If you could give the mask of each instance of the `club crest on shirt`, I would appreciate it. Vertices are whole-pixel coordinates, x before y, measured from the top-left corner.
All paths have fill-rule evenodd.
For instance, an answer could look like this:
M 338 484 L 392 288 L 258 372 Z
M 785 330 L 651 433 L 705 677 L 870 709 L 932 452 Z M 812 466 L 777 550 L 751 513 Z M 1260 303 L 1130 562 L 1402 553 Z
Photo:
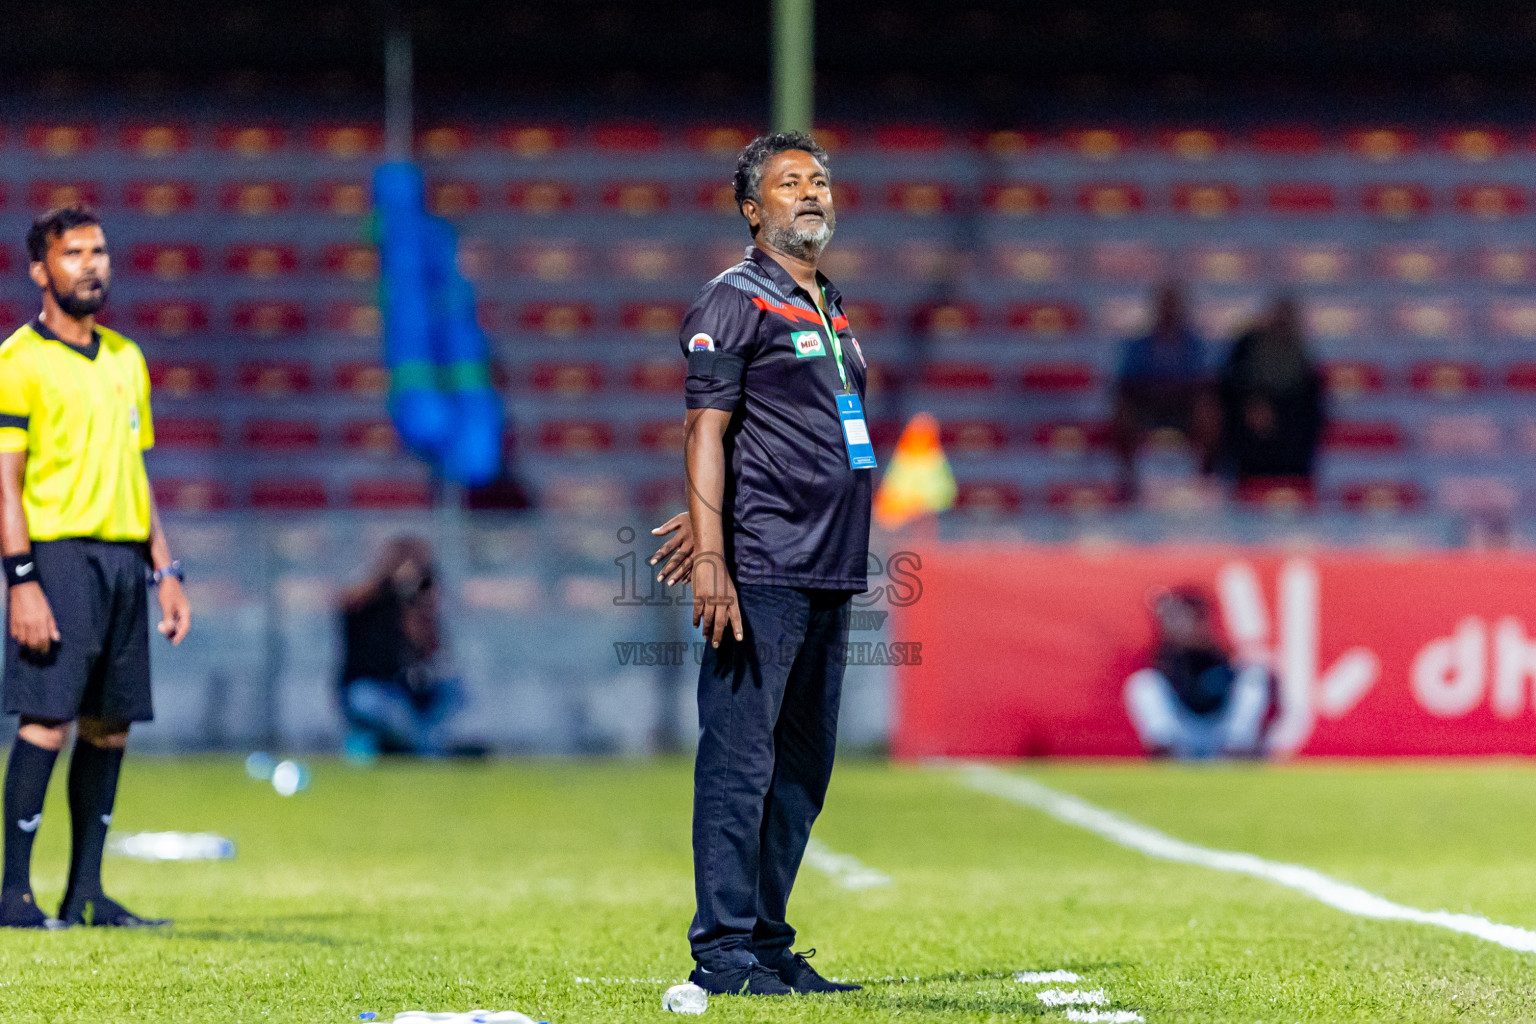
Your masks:
M 825 355 L 826 351 L 820 332 L 814 331 L 792 332 L 791 338 L 797 358 L 805 358 Z
M 713 338 L 709 335 L 705 333 L 697 333 L 690 339 L 689 346 L 689 351 L 715 351 L 715 343 Z

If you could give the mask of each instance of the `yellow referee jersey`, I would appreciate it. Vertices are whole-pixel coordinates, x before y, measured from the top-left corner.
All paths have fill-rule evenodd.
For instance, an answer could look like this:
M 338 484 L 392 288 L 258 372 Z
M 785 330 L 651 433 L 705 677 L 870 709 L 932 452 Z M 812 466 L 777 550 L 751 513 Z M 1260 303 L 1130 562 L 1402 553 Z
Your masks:
M 109 329 L 98 327 L 88 348 L 78 348 L 61 340 L 36 319 L 0 343 L 0 451 L 28 453 L 22 499 L 32 540 L 84 537 L 113 541 L 145 541 L 150 533 L 150 491 L 141 451 L 153 447 L 149 376 L 142 352 L 134 342 Z

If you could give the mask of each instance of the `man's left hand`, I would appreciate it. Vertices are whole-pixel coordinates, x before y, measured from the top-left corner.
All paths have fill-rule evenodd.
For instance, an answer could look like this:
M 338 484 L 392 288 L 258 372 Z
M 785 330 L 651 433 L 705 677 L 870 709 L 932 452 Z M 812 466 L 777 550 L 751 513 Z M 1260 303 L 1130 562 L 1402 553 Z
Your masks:
M 659 562 L 663 563 L 656 576 L 657 581 L 665 580 L 668 586 L 688 582 L 692 574 L 692 559 L 695 543 L 691 516 L 685 511 L 671 518 L 665 523 L 651 531 L 653 535 L 673 534 L 652 557 L 648 563 L 653 566 Z
M 191 611 L 189 602 L 182 588 L 180 581 L 173 576 L 166 576 L 157 586 L 159 600 L 162 611 L 162 620 L 158 627 L 159 632 L 166 637 L 174 645 L 179 645 L 190 629 Z

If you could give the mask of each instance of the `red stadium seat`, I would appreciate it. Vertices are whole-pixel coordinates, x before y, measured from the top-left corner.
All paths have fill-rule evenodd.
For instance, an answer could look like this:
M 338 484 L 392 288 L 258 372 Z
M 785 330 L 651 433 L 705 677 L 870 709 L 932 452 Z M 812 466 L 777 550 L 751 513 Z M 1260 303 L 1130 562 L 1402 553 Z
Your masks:
M 1372 128 L 1351 132 L 1348 138 L 1349 147 L 1353 154 L 1368 161 L 1379 163 L 1394 160 L 1413 151 L 1416 141 L 1411 133 L 1396 128 Z
M 247 301 L 236 303 L 231 312 L 231 325 L 238 332 L 266 337 L 294 334 L 304 331 L 307 326 L 307 317 L 302 306 L 293 301 Z
M 1313 156 L 1321 151 L 1323 142 L 1321 135 L 1317 130 L 1308 127 L 1294 126 L 1277 126 L 1254 131 L 1250 137 L 1250 144 L 1253 150 L 1263 155 L 1284 157 Z
M 427 200 L 430 211 L 438 216 L 452 218 L 473 212 L 480 207 L 480 193 L 479 186 L 473 182 L 463 181 L 438 181 L 430 184 L 427 191 Z
M 347 503 L 350 508 L 364 510 L 419 510 L 430 509 L 434 503 L 431 486 L 427 481 L 394 478 L 358 479 L 351 483 L 347 492 Z
M 508 206 L 515 211 L 525 214 L 544 216 L 565 212 L 571 209 L 575 201 L 575 190 L 565 182 L 547 181 L 522 181 L 514 182 L 508 186 L 506 197 Z
M 198 513 L 226 509 L 229 504 L 228 489 L 224 483 L 210 479 L 164 478 L 157 477 L 151 481 L 156 503 L 160 509 L 182 513 Z
M 1364 395 L 1381 394 L 1385 389 L 1386 373 L 1382 367 L 1373 363 L 1358 361 L 1332 361 L 1324 365 L 1324 375 L 1329 394 L 1335 398 L 1347 399 Z
M 1299 509 L 1315 505 L 1316 493 L 1311 481 L 1304 477 L 1262 477 L 1243 480 L 1238 483 L 1236 497 L 1240 503 L 1274 513 L 1290 515 Z
M 358 338 L 376 338 L 380 336 L 382 328 L 382 316 L 379 308 L 371 303 L 339 302 L 331 305 L 327 308 L 324 322 L 328 330 Z
M 244 425 L 242 434 L 244 444 L 250 448 L 263 451 L 290 452 L 313 451 L 321 446 L 321 428 L 317 421 L 264 418 L 247 421 Z
M 888 321 L 885 308 L 879 304 L 867 302 L 857 302 L 843 305 L 844 314 L 854 331 L 870 331 L 882 329 Z
M 1113 486 L 1100 480 L 1080 480 L 1053 483 L 1047 488 L 1046 497 L 1047 505 L 1054 510 L 1072 513 L 1089 513 L 1101 510 L 1113 504 L 1116 497 Z
M 683 254 L 674 242 L 653 239 L 621 242 L 612 246 L 609 253 L 612 269 L 620 276 L 640 281 L 651 281 L 662 280 L 679 274 L 683 268 Z
M 245 392 L 266 397 L 282 397 L 309 392 L 313 386 L 312 371 L 308 364 L 294 360 L 252 360 L 241 364 L 238 374 L 239 387 Z
M 371 245 L 360 243 L 334 243 L 326 246 L 322 252 L 321 265 L 327 273 L 354 281 L 363 282 L 376 280 L 379 275 L 379 258 L 377 249 Z
M 675 474 L 662 477 L 641 482 L 634 488 L 634 499 L 637 507 L 644 509 L 677 510 L 686 503 L 686 490 Z
M 130 183 L 126 190 L 127 206 L 135 212 L 150 216 L 161 217 L 188 212 L 196 207 L 196 192 L 192 183 L 186 181 L 164 182 L 149 182 L 139 181 Z
M 222 425 L 218 419 L 210 417 L 158 417 L 154 423 L 155 443 L 157 448 L 181 450 L 210 450 L 218 448 L 222 441 Z
M 897 182 L 887 185 L 885 192 L 885 204 L 892 211 L 910 216 L 929 217 L 953 212 L 956 207 L 956 197 L 952 188 L 945 183 L 933 182 Z
M 314 188 L 313 205 L 317 209 L 335 216 L 358 217 L 368 214 L 371 209 L 370 187 L 362 182 L 333 180 L 320 183 Z
M 608 208 L 635 217 L 650 216 L 665 211 L 669 205 L 669 191 L 666 185 L 652 181 L 634 181 L 630 182 L 609 182 L 602 189 L 603 204 Z
M 656 152 L 663 147 L 663 134 L 655 123 L 641 122 L 601 124 L 593 128 L 591 134 L 592 145 L 601 150 L 626 153 Z
M 344 424 L 341 431 L 342 446 L 347 450 L 369 455 L 382 456 L 397 454 L 401 449 L 399 438 L 391 422 L 385 419 L 352 420 Z
M 101 206 L 102 190 L 100 184 L 93 181 L 78 181 L 66 182 L 43 180 L 37 180 L 30 183 L 28 191 L 28 200 L 31 207 L 39 211 L 81 204 L 96 207 Z
M 629 387 L 634 391 L 647 394 L 677 396 L 683 393 L 686 375 L 686 361 L 680 355 L 672 358 L 657 358 L 638 363 L 631 367 L 628 378 Z
M 254 481 L 250 489 L 250 504 L 254 509 L 274 511 L 306 511 L 326 508 L 329 504 L 325 483 L 320 479 L 283 478 Z
M 1146 207 L 1145 196 L 1140 186 L 1132 182 L 1087 184 L 1080 187 L 1077 193 L 1077 205 L 1082 211 L 1103 219 L 1115 219 L 1143 212 Z
M 227 247 L 224 257 L 224 267 L 228 272 L 255 279 L 265 280 L 294 273 L 298 269 L 299 261 L 297 252 L 293 246 L 280 243 L 241 243 Z
M 1526 190 L 1516 184 L 1464 184 L 1456 188 L 1456 208 L 1464 214 L 1485 221 L 1498 221 L 1525 214 L 1528 208 L 1528 196 Z
M 262 217 L 287 212 L 291 209 L 293 201 L 292 187 L 287 183 L 275 181 L 226 182 L 221 191 L 220 200 L 221 208 L 226 212 L 248 217 Z
M 1380 513 L 1393 512 L 1417 508 L 1423 503 L 1423 492 L 1416 483 L 1397 480 L 1378 480 L 1374 481 L 1363 481 L 1345 485 L 1338 491 L 1344 506 L 1357 510 Z
M 988 210 L 999 216 L 1020 218 L 1038 216 L 1047 212 L 1051 205 L 1049 188 L 1042 184 L 1020 183 L 989 185 L 982 195 Z
M 134 272 L 153 276 L 162 280 L 177 280 L 202 273 L 204 258 L 201 247 L 189 244 L 163 243 L 139 243 L 131 246 L 129 254 L 129 265 Z
M 498 147 L 521 159 L 535 159 L 544 157 L 565 147 L 567 143 L 567 130 L 560 126 L 519 125 L 504 128 L 496 133 L 495 142 Z
M 1474 261 L 1478 274 L 1486 280 L 1502 284 L 1522 284 L 1536 280 L 1536 250 L 1526 246 L 1503 244 L 1489 247 L 1476 251 Z
M 949 303 L 920 309 L 917 314 L 917 322 L 920 329 L 927 333 L 939 336 L 962 336 L 974 331 L 981 322 L 980 312 L 974 305 L 967 303 Z
M 1509 148 L 1508 134 L 1501 129 L 1485 128 L 1460 128 L 1448 130 L 1441 135 L 1441 146 L 1447 152 L 1469 163 L 1483 163 L 1503 155 Z
M 178 398 L 211 393 L 217 388 L 217 375 L 213 366 L 207 362 L 189 361 L 163 362 L 158 360 L 148 363 L 152 389 L 157 395 Z
M 1009 329 L 1040 337 L 1054 337 L 1078 333 L 1083 326 L 1084 316 L 1083 311 L 1073 303 L 1060 301 L 1035 301 L 1017 304 L 1009 308 L 1007 315 L 1007 324 Z
M 374 156 L 382 147 L 382 130 L 372 125 L 331 125 L 314 127 L 309 134 L 309 144 L 312 152 L 337 160 L 356 160 Z
M 1044 448 L 1053 455 L 1065 458 L 1076 458 L 1107 447 L 1110 435 L 1109 424 L 1102 422 L 1052 422 L 1039 424 L 1032 431 L 1032 440 L 1035 445 Z
M 1363 453 L 1399 453 L 1406 447 L 1401 425 L 1391 421 L 1359 421 L 1337 420 L 1328 424 L 1323 444 L 1330 450 Z
M 591 307 L 580 303 L 561 303 L 537 302 L 524 305 L 519 314 L 519 325 L 522 330 L 560 336 L 568 335 L 588 330 L 592 327 L 594 319 Z
M 275 125 L 225 125 L 216 131 L 216 145 L 220 150 L 245 159 L 258 159 L 273 156 L 285 148 L 287 141 L 285 130 Z
M 638 434 L 638 440 L 641 448 L 645 451 L 664 454 L 679 454 L 683 452 L 687 433 L 684 423 L 683 417 L 679 416 L 648 422 L 641 425 Z
M 533 390 L 568 397 L 579 397 L 592 394 L 600 390 L 604 383 L 604 368 L 596 363 L 558 362 L 542 362 L 534 364 L 529 373 L 529 383 Z
M 1354 251 L 1335 243 L 1288 245 L 1281 250 L 1280 260 L 1282 273 L 1286 280 L 1296 283 L 1332 284 L 1349 279 L 1356 270 L 1358 259 Z
M 1264 270 L 1264 259 L 1258 251 L 1238 246 L 1201 246 L 1185 253 L 1182 261 L 1190 277 L 1199 281 L 1216 284 L 1246 283 L 1259 280 Z
M 208 330 L 209 318 L 207 307 L 200 302 L 180 301 L 136 303 L 131 310 L 131 317 L 135 330 L 163 337 L 180 337 L 188 334 Z
M 935 125 L 913 124 L 886 124 L 874 128 L 872 135 L 873 149 L 883 152 L 920 153 L 939 153 L 952 145 L 954 141 L 943 127 Z
M 1425 186 L 1414 183 L 1401 184 L 1400 183 L 1367 185 L 1362 194 L 1362 206 L 1365 211 L 1388 220 L 1403 221 L 1427 214 L 1432 208 L 1432 199 L 1429 191 Z
M 1504 379 L 1505 387 L 1511 391 L 1525 393 L 1536 392 L 1536 362 L 1522 362 L 1511 365 L 1506 369 Z
M 161 159 L 184 154 L 190 147 L 190 133 L 186 125 L 171 123 L 134 124 L 125 127 L 120 134 L 120 146 L 126 152 L 141 159 Z
M 511 251 L 511 268 L 515 274 L 548 282 L 564 281 L 579 278 L 587 274 L 591 268 L 592 258 L 588 249 L 573 242 L 565 240 L 545 240 L 515 245 Z
M 1025 494 L 1018 485 L 1011 482 L 1001 481 L 970 480 L 958 482 L 955 505 L 957 510 L 966 514 L 980 516 L 1014 514 L 1025 506 Z
M 651 302 L 647 303 L 628 303 L 621 308 L 620 322 L 625 330 L 648 334 L 676 336 L 681 326 L 685 309 L 681 303 Z
M 1448 361 L 1428 361 L 1414 364 L 1409 370 L 1409 381 L 1412 388 L 1416 391 L 1441 400 L 1456 400 L 1480 389 L 1482 385 L 1482 370 L 1471 363 Z
M 358 397 L 372 398 L 381 396 L 387 393 L 389 385 L 389 373 L 383 366 L 369 361 L 349 361 L 336 366 L 333 377 L 333 385 L 336 391 Z
M 1023 244 L 1004 244 L 993 249 L 990 254 L 990 262 L 1000 274 L 1031 283 L 1061 283 L 1068 279 L 1072 264 L 1067 254 L 1055 243 L 1027 243 Z
M 1223 182 L 1208 183 L 1178 183 L 1173 186 L 1172 205 L 1177 212 L 1203 220 L 1215 220 L 1227 218 L 1239 212 L 1242 204 L 1241 195 L 1236 185 Z
M 982 133 L 976 140 L 979 148 L 998 157 L 1016 158 L 1035 151 L 1042 144 L 1042 138 L 1038 133 L 1015 129 L 1006 129 Z
M 953 455 L 982 455 L 999 453 L 1008 446 L 1008 432 L 1004 424 L 989 420 L 968 419 L 948 421 L 942 424 L 940 433 L 943 446 Z
M 1025 391 L 1059 394 L 1079 394 L 1093 391 L 1099 386 L 1096 372 L 1091 365 L 1080 363 L 1040 363 L 1025 366 L 1021 375 L 1021 385 Z
M 1452 260 L 1444 250 L 1432 244 L 1394 244 L 1383 247 L 1376 255 L 1377 271 L 1385 278 L 1408 284 L 1423 284 L 1436 283 L 1445 279 L 1453 270 Z
M 1167 130 L 1160 135 L 1159 144 L 1168 153 L 1185 160 L 1195 162 L 1208 161 L 1222 154 L 1227 148 L 1227 139 L 1217 131 L 1209 129 L 1187 128 Z
M 1267 187 L 1265 193 L 1265 207 L 1271 213 L 1290 216 L 1301 215 L 1331 215 L 1337 210 L 1337 199 L 1332 186 L 1325 183 L 1293 183 L 1273 184 Z
M 922 368 L 920 386 L 936 390 L 959 391 L 972 391 L 989 390 L 995 386 L 994 368 L 984 363 L 951 361 L 935 361 Z
M 474 129 L 467 125 L 439 125 L 418 132 L 416 141 L 418 153 L 427 159 L 447 159 L 463 155 L 473 148 L 476 142 Z
M 24 144 L 30 150 L 45 157 L 60 159 L 81 155 L 94 147 L 97 136 L 96 129 L 88 123 L 72 124 L 51 123 L 47 124 L 34 124 L 27 127 L 24 133 Z
M 1134 145 L 1134 138 L 1129 131 L 1104 128 L 1070 130 L 1063 135 L 1063 141 L 1072 152 L 1083 158 L 1096 161 L 1107 161 L 1121 156 Z
M 543 422 L 539 427 L 538 444 L 544 452 L 567 456 L 591 455 L 611 451 L 614 445 L 614 433 L 611 424 L 602 421 L 570 419 Z
M 740 211 L 736 204 L 734 188 L 731 182 L 707 182 L 698 186 L 694 193 L 694 207 L 701 211 L 734 218 L 740 216 Z
M 687 132 L 687 143 L 691 148 L 720 157 L 734 157 L 754 137 L 754 133 L 750 128 L 738 125 L 712 125 L 694 127 Z

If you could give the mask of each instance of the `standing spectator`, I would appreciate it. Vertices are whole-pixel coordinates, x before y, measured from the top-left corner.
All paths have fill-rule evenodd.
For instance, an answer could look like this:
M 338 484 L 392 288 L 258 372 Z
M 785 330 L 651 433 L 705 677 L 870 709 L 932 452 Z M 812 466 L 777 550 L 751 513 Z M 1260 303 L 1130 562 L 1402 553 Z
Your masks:
M 1291 480 L 1310 489 L 1317 451 L 1325 421 L 1323 378 L 1303 339 L 1298 308 L 1293 298 L 1281 297 L 1261 323 L 1238 337 L 1218 374 L 1218 393 L 1222 412 L 1221 467 L 1234 476 L 1239 488 L 1267 479 Z
M 1219 426 L 1218 415 L 1210 392 L 1205 344 L 1188 325 L 1185 295 L 1179 282 L 1164 283 L 1157 295 L 1153 326 L 1149 334 L 1126 342 L 1116 376 L 1113 427 L 1114 443 L 1120 466 L 1120 497 L 1132 501 L 1139 490 L 1134 466 L 1138 452 L 1152 432 L 1170 427 L 1184 435 L 1200 460 L 1202 473 L 1209 473 Z
M 438 678 L 433 661 L 440 652 L 439 606 L 431 546 L 421 538 L 405 536 L 389 541 L 368 580 L 344 594 L 341 605 L 344 652 L 339 695 L 349 730 L 345 748 L 350 758 L 370 762 L 379 752 L 442 756 L 450 752 L 446 742 L 446 721 L 466 703 L 459 680 Z
M 1270 672 L 1264 665 L 1238 665 L 1223 643 L 1207 598 L 1192 587 L 1159 592 L 1151 601 L 1158 643 L 1152 666 L 1130 675 L 1124 693 L 1128 714 L 1145 748 L 1152 755 L 1191 758 L 1258 755 L 1263 749 L 1263 731 L 1272 705 Z

